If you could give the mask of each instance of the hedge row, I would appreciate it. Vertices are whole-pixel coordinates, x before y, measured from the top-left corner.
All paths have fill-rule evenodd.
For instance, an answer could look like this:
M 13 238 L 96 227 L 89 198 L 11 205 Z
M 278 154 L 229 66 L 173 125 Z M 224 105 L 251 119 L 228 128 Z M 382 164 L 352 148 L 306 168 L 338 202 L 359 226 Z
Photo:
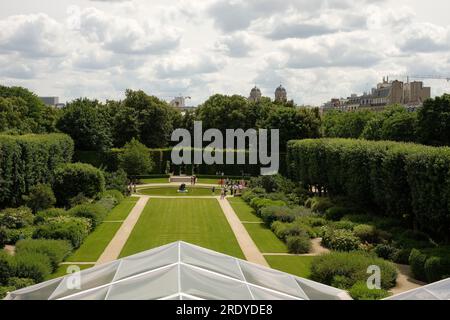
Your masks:
M 173 172 L 176 174 L 192 172 L 192 165 L 174 165 L 171 161 L 171 155 L 172 149 L 168 148 L 164 149 L 149 149 L 149 156 L 151 157 L 153 164 L 153 168 L 150 174 L 167 174 Z M 77 151 L 75 154 L 75 161 L 77 161 L 91 164 L 97 167 L 105 167 L 109 171 L 116 171 L 119 166 L 119 159 L 118 155 L 122 152 L 122 149 L 112 149 L 105 153 L 94 151 Z M 256 176 L 260 175 L 260 165 L 253 165 L 249 164 L 241 165 L 236 164 L 234 165 L 220 165 L 216 164 L 212 165 L 203 164 L 199 165 L 195 165 L 195 173 L 198 175 L 215 175 L 219 172 L 223 172 L 227 175 L 242 176 L 242 173 L 251 176 Z M 280 166 L 279 173 L 286 173 L 286 154 L 280 154 Z M 236 150 L 234 151 L 226 151 L 235 153 L 240 152 Z
M 54 170 L 60 165 L 71 161 L 73 153 L 74 147 L 73 141 L 69 136 L 61 134 L 50 134 L 48 135 L 30 135 L 14 136 L 0 135 L 0 207 L 13 206 L 19 204 L 22 199 L 22 195 L 27 194 L 30 188 L 39 183 L 53 183 Z
M 410 223 L 421 230 L 449 241 L 450 232 L 450 148 L 436 148 L 413 144 L 389 142 L 371 142 L 363 140 L 331 139 L 318 139 L 315 140 L 290 141 L 288 145 L 288 174 L 291 179 L 301 181 L 305 187 L 323 191 L 332 196 L 345 196 L 362 205 L 380 208 L 379 212 L 402 218 L 408 217 Z

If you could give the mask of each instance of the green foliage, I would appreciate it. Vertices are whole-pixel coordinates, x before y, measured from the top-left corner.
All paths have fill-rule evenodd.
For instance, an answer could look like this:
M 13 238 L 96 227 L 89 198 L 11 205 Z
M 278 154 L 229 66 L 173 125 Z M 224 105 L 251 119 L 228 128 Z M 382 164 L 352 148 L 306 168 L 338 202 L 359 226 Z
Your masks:
M 433 256 L 427 259 L 424 266 L 425 275 L 428 282 L 432 283 L 450 277 L 450 254 L 448 254 L 444 257 L 437 257 Z
M 108 212 L 105 207 L 97 203 L 93 204 L 85 204 L 79 205 L 74 207 L 69 210 L 69 215 L 75 217 L 82 218 L 86 218 L 90 220 L 92 228 L 96 227 L 103 221 L 105 217 Z
M 132 139 L 129 143 L 126 144 L 122 152 L 119 157 L 120 168 L 126 172 L 128 176 L 144 175 L 150 173 L 153 165 L 151 160 L 149 156 L 147 147 L 136 140 Z
M 374 249 L 374 251 L 377 255 L 379 257 L 388 260 L 394 260 L 394 259 L 398 253 L 399 250 L 393 246 L 388 244 L 378 244 Z
M 46 255 L 42 253 L 34 252 L 23 252 L 22 254 L 17 254 L 11 259 L 10 264 L 11 268 L 11 272 L 15 277 L 32 279 L 38 283 L 43 281 L 50 275 L 52 271 L 52 267 L 50 258 Z
M 390 294 L 387 290 L 379 289 L 369 289 L 364 281 L 360 281 L 356 283 L 349 289 L 349 293 L 351 297 L 355 300 L 380 300 L 388 297 Z
M 329 208 L 325 211 L 325 215 L 326 219 L 334 221 L 338 221 L 339 220 L 350 211 L 347 208 L 334 206 Z
M 415 278 L 419 280 L 426 281 L 425 267 L 425 263 L 427 259 L 427 256 L 416 249 L 412 249 L 409 259 L 409 263 L 411 268 L 411 271 Z
M 58 217 L 56 218 L 51 218 L 46 221 L 46 223 L 41 225 L 36 228 L 33 234 L 33 239 L 45 239 L 66 240 L 70 241 L 74 248 L 78 248 L 89 233 L 91 229 L 91 225 L 90 220 L 85 218 L 71 217 Z
M 381 287 L 386 290 L 395 287 L 397 275 L 397 269 L 392 263 L 379 258 L 373 255 L 359 251 L 352 252 L 334 252 L 316 257 L 314 259 L 311 266 L 311 279 L 331 286 L 337 276 L 348 278 L 346 280 L 346 289 L 348 289 L 356 283 L 359 282 L 366 282 L 368 276 L 367 271 L 369 266 L 375 265 L 381 268 Z
M 2 299 L 7 296 L 8 293 L 13 291 L 17 289 L 14 287 L 0 286 L 0 299 Z
M 353 232 L 355 236 L 359 238 L 362 242 L 375 243 L 378 241 L 378 233 L 375 227 L 371 225 L 363 224 L 359 224 L 361 225 L 357 225 L 353 228 Z
M 311 242 L 309 236 L 305 235 L 300 235 L 302 236 L 289 236 L 286 238 L 286 242 L 289 252 L 295 254 L 305 254 L 309 252 L 311 247 Z
M 417 145 L 392 142 L 376 142 L 360 140 L 330 139 L 317 139 L 314 140 L 291 141 L 288 150 L 288 165 L 290 178 L 302 182 L 306 188 L 315 187 L 320 190 L 326 190 L 330 196 L 344 196 L 361 206 L 368 207 L 378 207 L 380 213 L 387 212 L 390 216 L 401 222 L 404 227 L 416 226 L 420 230 L 446 240 L 449 234 L 450 218 L 448 212 L 450 205 L 450 148 L 436 148 Z
M 359 138 L 364 130 L 368 122 L 373 118 L 373 114 L 369 111 L 345 112 L 335 111 L 325 113 L 323 120 L 323 132 L 325 137 L 336 138 Z
M 24 253 L 34 253 L 34 252 L 43 254 L 49 257 L 53 270 L 54 271 L 63 260 L 71 253 L 72 247 L 68 241 L 64 240 L 57 240 L 35 239 L 30 239 L 28 240 L 21 240 L 16 243 L 16 254 L 20 255 Z
M 56 204 L 56 199 L 52 189 L 49 185 L 45 184 L 38 184 L 30 188 L 30 191 L 28 195 L 23 197 L 25 202 L 28 207 L 32 209 L 35 214 L 38 211 L 44 210 L 52 207 Z
M 102 105 L 96 100 L 90 100 L 86 98 L 79 98 L 67 104 L 57 124 L 58 129 L 71 136 L 74 141 L 77 149 L 86 150 L 99 150 L 104 151 L 112 146 L 111 130 L 107 119 L 102 111 Z
M 35 282 L 33 279 L 27 278 L 11 277 L 13 278 L 9 278 L 6 284 L 8 285 L 6 286 L 14 287 L 14 290 L 18 290 L 26 287 L 31 286 L 35 284 Z
M 105 180 L 105 188 L 108 190 L 118 190 L 122 195 L 128 193 L 128 189 L 127 188 L 128 182 L 127 173 L 123 170 L 120 169 L 114 172 L 104 172 Z
M 0 86 L 0 132 L 5 132 L 15 134 L 39 133 L 55 132 L 55 124 L 58 113 L 57 109 L 45 105 L 35 94 L 24 88 L 18 87 L 10 87 Z
M 4 250 L 0 250 L 0 284 L 3 284 L 7 282 L 7 281 L 11 276 L 11 271 L 10 264 L 11 256 Z
M 315 197 L 312 199 L 311 206 L 312 211 L 323 214 L 330 208 L 334 206 L 333 202 L 328 198 Z
M 263 198 L 255 197 L 257 198 L 253 198 L 250 202 L 250 206 L 256 211 L 257 215 L 261 215 L 261 211 L 264 207 L 268 207 L 272 206 L 272 207 L 276 206 L 281 207 L 285 206 L 287 204 L 283 201 L 279 200 L 274 200 Z
M 418 127 L 417 129 L 418 141 L 425 144 L 436 145 L 450 145 L 450 94 L 445 94 L 441 97 L 437 97 L 433 99 L 429 99 L 425 101 L 422 108 L 418 112 Z
M 124 199 L 124 196 L 121 191 L 120 191 L 116 189 L 108 189 L 110 190 L 106 190 L 103 194 L 103 197 L 112 197 L 116 200 L 117 204 L 121 203 Z
M 27 227 L 33 224 L 34 217 L 30 209 L 23 206 L 18 208 L 10 208 L 0 211 L 0 226 L 7 228 L 14 229 L 18 229 L 22 228 Z
M 322 245 L 330 249 L 338 251 L 348 251 L 357 250 L 360 244 L 360 240 L 356 237 L 352 231 L 344 229 L 336 229 L 328 227 L 325 227 L 325 231 L 322 237 Z
M 66 205 L 69 203 L 69 200 L 81 194 L 89 198 L 94 198 L 105 190 L 105 180 L 103 174 L 99 169 L 87 164 L 77 163 L 67 164 L 61 166 L 55 170 L 55 175 L 54 190 L 59 203 Z
M 56 134 L 51 134 L 49 135 L 34 135 L 10 136 L 0 135 L 0 207 L 15 206 L 22 204 L 22 196 L 29 193 L 30 188 L 35 185 L 41 183 L 50 183 L 53 181 L 55 168 L 63 164 L 71 161 L 73 150 L 73 142 L 68 135 Z

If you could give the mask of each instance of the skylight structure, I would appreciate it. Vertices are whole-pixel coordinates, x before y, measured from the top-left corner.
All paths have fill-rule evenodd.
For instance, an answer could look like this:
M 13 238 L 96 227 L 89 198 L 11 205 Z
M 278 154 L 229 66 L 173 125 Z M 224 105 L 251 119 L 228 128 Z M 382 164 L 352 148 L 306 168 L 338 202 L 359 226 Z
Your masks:
M 183 242 L 176 242 L 170 244 L 76 273 L 12 292 L 4 299 L 13 300 L 151 300 L 157 299 L 168 300 L 197 300 L 201 299 L 216 300 L 271 300 L 275 299 L 312 300 L 339 300 L 350 299 L 349 295 L 344 291 L 306 279 L 301 278 Z

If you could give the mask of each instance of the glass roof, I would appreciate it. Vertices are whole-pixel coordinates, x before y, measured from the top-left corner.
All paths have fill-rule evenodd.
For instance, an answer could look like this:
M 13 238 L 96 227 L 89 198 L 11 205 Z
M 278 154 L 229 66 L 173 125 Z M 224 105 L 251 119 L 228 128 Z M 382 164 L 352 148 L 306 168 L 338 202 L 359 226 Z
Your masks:
M 258 265 L 180 241 L 111 262 L 39 284 L 12 292 L 4 299 L 13 300 L 151 300 L 157 299 L 168 300 L 197 300 L 201 299 L 216 300 L 271 300 L 275 299 L 312 300 L 342 300 L 351 298 L 345 291 Z
M 450 300 L 450 278 L 442 280 L 422 287 L 405 292 L 401 293 L 397 295 L 386 298 L 385 300 Z

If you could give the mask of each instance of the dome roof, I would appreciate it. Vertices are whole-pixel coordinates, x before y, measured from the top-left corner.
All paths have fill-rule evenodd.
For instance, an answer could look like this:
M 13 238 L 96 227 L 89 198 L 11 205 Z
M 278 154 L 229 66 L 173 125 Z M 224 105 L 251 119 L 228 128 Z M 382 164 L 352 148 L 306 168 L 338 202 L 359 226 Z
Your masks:
M 281 84 L 276 90 L 276 92 L 286 92 L 286 90 Z

